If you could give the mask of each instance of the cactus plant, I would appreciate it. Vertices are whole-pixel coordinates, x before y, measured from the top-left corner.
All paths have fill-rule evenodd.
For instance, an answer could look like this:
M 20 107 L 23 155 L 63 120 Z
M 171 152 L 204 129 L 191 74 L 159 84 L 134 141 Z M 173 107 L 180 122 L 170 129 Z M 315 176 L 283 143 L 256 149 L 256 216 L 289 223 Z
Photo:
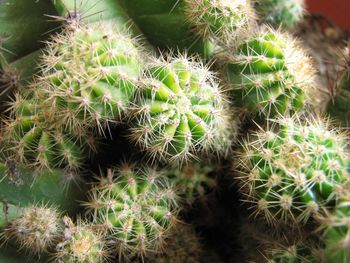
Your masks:
M 262 18 L 265 22 L 269 23 L 275 27 L 280 27 L 288 29 L 294 26 L 301 21 L 305 12 L 305 0 L 258 0 L 256 3 L 256 7 L 257 11 Z
M 220 153 L 229 148 L 231 128 L 230 117 L 227 110 L 227 102 L 213 74 L 201 63 L 193 59 L 180 56 L 175 58 L 163 59 L 158 59 L 149 64 L 146 70 L 145 76 L 137 91 L 134 113 L 134 124 L 130 138 L 135 141 L 148 152 L 153 159 L 170 161 L 176 163 L 184 162 L 202 152 L 216 151 Z
M 185 0 L 185 12 L 189 25 L 194 27 L 194 32 L 195 32 L 204 39 L 209 38 L 213 38 L 221 43 L 225 43 L 228 39 L 231 40 L 239 36 L 248 30 L 255 18 L 255 15 L 253 9 L 249 0 L 238 1 L 222 0 Z
M 316 119 L 302 119 L 295 116 L 291 118 L 280 118 L 268 124 L 272 127 L 258 131 L 250 142 L 244 142 L 238 170 L 241 174 L 240 181 L 248 202 L 253 202 L 255 206 L 255 214 L 263 214 L 269 223 L 274 223 L 278 220 L 290 221 L 296 223 L 307 223 L 310 216 L 321 215 L 326 205 L 331 205 L 338 197 L 339 186 L 349 181 L 349 154 L 345 137 L 338 130 L 331 130 L 328 122 Z
M 105 250 L 106 246 L 103 234 L 100 230 L 96 230 L 93 225 L 90 225 L 84 222 L 80 218 L 75 225 L 70 218 L 65 216 L 63 220 L 65 226 L 63 238 L 62 238 L 61 242 L 57 244 L 56 249 L 56 253 L 53 254 L 57 262 L 63 262 L 72 263 L 76 262 L 83 263 L 95 263 L 105 262 L 108 257 L 108 251 Z
M 237 103 L 247 111 L 254 114 L 258 113 L 265 117 L 274 115 L 298 112 L 303 109 L 304 105 L 310 102 L 310 95 L 314 87 L 314 70 L 309 57 L 304 52 L 299 46 L 299 43 L 287 34 L 279 32 L 269 28 L 263 27 L 238 46 L 238 48 L 234 51 L 227 50 L 222 59 L 224 65 L 223 76 L 225 78 L 237 99 Z
M 156 252 L 162 250 L 166 239 L 176 221 L 177 205 L 177 200 L 176 195 L 168 181 L 165 177 L 162 177 L 162 172 L 149 168 L 137 168 L 133 165 L 124 164 L 116 169 L 108 170 L 107 178 L 100 178 L 100 183 L 96 185 L 92 191 L 90 202 L 87 204 L 94 216 L 94 221 L 106 226 L 110 233 L 110 237 L 113 251 L 118 254 L 119 258 L 130 257 L 133 255 L 143 257 L 152 251 Z
M 103 21 L 84 25 L 78 25 L 73 31 L 69 30 L 53 38 L 48 47 L 41 63 L 43 74 L 41 83 L 51 103 L 57 107 L 57 114 L 63 122 L 72 122 L 74 126 L 86 126 L 97 127 L 101 132 L 105 124 L 111 121 L 120 121 L 124 113 L 128 109 L 130 98 L 133 94 L 135 83 L 138 79 L 141 66 L 140 51 L 135 39 L 123 32 L 112 22 Z
M 2 238 L 7 241 L 12 239 L 19 244 L 19 248 L 24 248 L 30 252 L 39 254 L 49 249 L 56 241 L 61 234 L 62 230 L 62 226 L 59 213 L 55 207 L 42 205 L 33 205 L 22 208 L 18 208 L 10 206 L 7 207 L 11 210 L 17 209 L 16 217 L 12 217 L 5 228 L 4 232 L 2 234 Z M 7 213 L 7 208 L 4 213 Z
M 81 167 L 87 151 L 89 147 L 87 146 L 90 141 L 88 132 L 79 135 L 76 130 L 72 134 L 67 127 L 57 125 L 57 118 L 52 116 L 52 111 L 42 98 L 36 98 L 35 94 L 32 98 L 21 97 L 18 93 L 11 106 L 11 115 L 6 121 L 7 126 L 4 129 L 4 144 L 6 145 L 5 154 L 20 162 L 40 169 L 53 168 L 60 168 L 77 169 Z
M 191 205 L 196 201 L 204 201 L 208 193 L 216 188 L 217 184 L 215 176 L 216 169 L 215 165 L 209 165 L 202 162 L 193 162 L 182 166 L 181 168 L 170 168 L 167 175 L 174 183 L 177 188 L 179 193 L 188 204 Z

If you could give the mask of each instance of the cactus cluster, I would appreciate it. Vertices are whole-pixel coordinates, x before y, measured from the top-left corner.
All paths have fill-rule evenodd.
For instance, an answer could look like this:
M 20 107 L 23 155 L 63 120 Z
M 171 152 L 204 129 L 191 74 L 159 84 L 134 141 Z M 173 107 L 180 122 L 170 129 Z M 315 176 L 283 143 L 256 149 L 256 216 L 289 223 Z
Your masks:
M 304 0 L 171 0 L 167 1 L 151 0 L 57 0 L 53 1 L 11 0 L 4 2 L 0 1 L 0 38 L 0 246 L 0 262 L 21 262 L 20 254 L 27 253 L 32 262 L 84 263 L 125 262 L 159 263 L 236 262 L 230 255 L 237 252 L 258 262 L 312 262 L 347 263 L 350 259 L 349 201 L 350 155 L 347 135 L 332 127 L 328 119 L 313 113 L 313 107 L 319 94 L 315 70 L 302 42 L 282 30 L 290 28 L 300 21 L 304 13 Z M 333 100 L 338 108 L 345 109 L 349 82 L 347 54 L 341 82 L 342 89 Z M 266 230 L 258 235 L 248 227 L 250 221 Z M 259 25 L 258 16 L 270 25 Z M 253 208 L 252 219 L 244 210 Z M 51 24 L 43 19 L 44 15 L 55 21 Z

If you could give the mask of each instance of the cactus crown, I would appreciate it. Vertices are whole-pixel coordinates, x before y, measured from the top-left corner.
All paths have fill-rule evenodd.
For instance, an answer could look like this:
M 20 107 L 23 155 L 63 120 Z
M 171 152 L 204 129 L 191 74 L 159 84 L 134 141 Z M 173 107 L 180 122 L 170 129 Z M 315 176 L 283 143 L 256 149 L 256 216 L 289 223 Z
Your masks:
M 138 88 L 136 99 L 134 128 L 132 130 L 131 138 L 147 150 L 153 159 L 162 159 L 177 163 L 185 161 L 199 153 L 215 151 L 220 153 L 227 149 L 230 141 L 229 134 L 229 117 L 226 110 L 227 104 L 224 96 L 216 80 L 211 72 L 198 61 L 181 56 L 169 60 L 161 59 L 155 61 L 148 66 L 144 79 Z
M 152 251 L 158 251 L 162 250 L 164 241 L 176 220 L 177 209 L 176 208 L 176 196 L 169 183 L 161 172 L 148 168 L 144 168 L 138 169 L 125 164 L 120 167 L 109 171 L 107 178 L 102 178 L 99 184 L 93 189 L 89 206 L 94 212 L 95 221 L 106 224 L 111 234 L 111 238 L 114 243 L 114 248 L 118 253 L 121 258 L 127 255 L 137 255 L 142 257 Z
M 291 118 L 279 118 L 272 123 L 270 128 L 257 132 L 251 142 L 245 142 L 240 162 L 241 182 L 249 201 L 256 204 L 256 214 L 262 213 L 270 223 L 280 220 L 292 220 L 296 222 L 307 222 L 310 216 L 320 214 L 324 205 L 329 204 L 337 199 L 340 184 L 345 183 L 349 180 L 349 155 L 345 136 L 335 130 L 330 130 L 328 123 L 317 119 L 305 120 L 295 116 Z
M 104 124 L 113 121 L 119 121 L 129 106 L 129 100 L 133 94 L 135 84 L 138 79 L 142 63 L 140 59 L 140 48 L 136 41 L 111 22 L 102 21 L 86 25 L 79 25 L 73 30 L 67 30 L 62 34 L 55 36 L 49 44 L 42 62 L 43 81 L 47 93 L 53 104 L 57 106 L 57 112 L 63 122 L 74 122 L 75 125 L 97 127 L 101 133 Z
M 248 28 L 255 16 L 249 0 L 237 0 L 233 1 L 229 0 L 185 0 L 186 7 L 185 10 L 189 24 L 195 26 L 195 32 L 203 37 L 217 38 L 220 42 L 226 42 L 227 40 L 237 36 Z
M 58 262 L 63 262 L 72 263 L 76 262 L 87 263 L 98 263 L 103 262 L 108 257 L 108 253 L 105 249 L 106 244 L 105 243 L 102 232 L 94 229 L 93 226 L 89 225 L 85 223 L 79 219 L 76 225 L 72 222 L 70 218 L 64 216 L 63 220 L 65 225 L 64 236 L 63 240 L 56 246 L 56 250 L 55 257 Z
M 293 113 L 302 110 L 304 105 L 310 102 L 310 93 L 314 88 L 314 76 L 315 72 L 311 63 L 310 59 L 299 46 L 299 43 L 287 34 L 279 32 L 269 28 L 262 28 L 253 36 L 248 38 L 243 44 L 239 45 L 236 51 L 231 54 L 225 54 L 226 58 L 224 58 L 226 64 L 225 73 L 229 86 L 233 89 L 234 93 L 237 97 L 237 103 L 248 110 L 253 113 L 259 113 L 265 116 L 283 115 L 287 113 Z

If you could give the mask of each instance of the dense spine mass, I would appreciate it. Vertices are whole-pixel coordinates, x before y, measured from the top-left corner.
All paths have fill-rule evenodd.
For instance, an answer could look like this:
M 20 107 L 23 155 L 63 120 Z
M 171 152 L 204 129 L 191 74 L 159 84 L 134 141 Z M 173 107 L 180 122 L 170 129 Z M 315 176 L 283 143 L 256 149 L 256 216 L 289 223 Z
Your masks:
M 140 74 L 142 65 L 140 48 L 136 41 L 126 33 L 122 31 L 112 22 L 101 21 L 86 25 L 76 25 L 72 30 L 71 26 L 67 28 L 65 33 L 58 35 L 49 43 L 46 53 L 41 64 L 43 73 L 42 83 L 53 105 L 57 106 L 57 113 L 63 122 L 70 122 L 75 126 L 85 126 L 97 128 L 100 132 L 107 122 L 120 121 L 129 107 L 130 101 Z
M 335 202 L 338 198 L 339 186 L 349 181 L 349 154 L 345 137 L 335 130 L 330 130 L 327 123 L 320 120 L 312 120 L 306 121 L 295 118 L 280 118 L 274 123 L 270 123 L 272 127 L 258 131 L 251 141 L 245 143 L 240 161 L 241 183 L 247 197 L 248 202 L 253 202 L 256 208 L 255 213 L 264 215 L 269 222 L 273 224 L 277 220 L 293 221 L 297 223 L 307 222 L 310 216 L 317 216 L 323 213 L 325 208 Z
M 310 59 L 299 46 L 298 42 L 287 34 L 276 31 L 272 29 L 262 28 L 251 36 L 236 49 L 228 50 L 224 55 L 223 62 L 225 65 L 223 75 L 236 98 L 237 103 L 250 113 L 258 113 L 264 116 L 282 115 L 297 112 L 303 109 L 304 105 L 310 103 L 310 97 L 311 93 L 314 89 L 314 70 L 311 64 Z
M 226 43 L 228 39 L 232 40 L 240 35 L 249 28 L 254 20 L 255 16 L 253 9 L 249 0 L 232 1 L 230 0 L 185 0 L 185 11 L 189 25 L 194 27 L 194 32 L 203 37 L 204 38 L 212 38 L 222 43 Z
M 230 119 L 227 109 L 227 102 L 213 74 L 199 62 L 185 57 L 178 57 L 167 60 L 159 59 L 148 65 L 144 78 L 137 91 L 134 113 L 134 127 L 131 131 L 131 138 L 149 152 L 153 159 L 160 160 L 165 160 L 177 163 L 181 163 L 202 153 L 215 151 L 222 154 L 230 145 L 231 127 Z
M 106 226 L 110 234 L 112 249 L 121 258 L 132 255 L 143 257 L 151 252 L 158 252 L 163 249 L 164 243 L 176 221 L 177 205 L 177 199 L 174 191 L 166 178 L 162 176 L 163 172 L 148 168 L 137 168 L 124 164 L 120 168 L 109 170 L 107 178 L 101 178 L 99 183 L 93 188 L 88 206 L 91 210 L 95 221 Z

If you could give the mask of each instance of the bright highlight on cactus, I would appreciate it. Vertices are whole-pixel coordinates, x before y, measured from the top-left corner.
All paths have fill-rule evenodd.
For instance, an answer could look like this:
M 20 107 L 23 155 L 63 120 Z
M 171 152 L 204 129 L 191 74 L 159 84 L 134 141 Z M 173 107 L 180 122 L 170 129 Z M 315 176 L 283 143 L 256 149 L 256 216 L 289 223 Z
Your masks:
M 113 121 L 120 121 L 129 106 L 129 100 L 133 94 L 135 84 L 139 76 L 141 65 L 139 46 L 127 33 L 123 32 L 111 22 L 100 22 L 78 26 L 54 37 L 48 44 L 47 52 L 42 61 L 43 82 L 47 84 L 46 88 L 53 105 L 57 105 L 57 113 L 64 123 L 69 122 L 77 126 L 97 127 L 101 133 L 104 124 Z
M 93 147 L 92 142 L 89 138 L 88 132 L 78 134 L 71 133 L 67 127 L 57 125 L 58 119 L 51 113 L 52 109 L 40 98 L 26 98 L 17 94 L 16 99 L 12 102 L 11 109 L 11 117 L 6 120 L 6 126 L 4 130 L 4 142 L 7 147 L 5 153 L 18 162 L 40 169 L 53 168 L 62 168 L 75 169 L 80 168 L 84 159 L 84 152 L 88 149 L 87 145 L 91 142 L 91 147 Z
M 185 11 L 189 24 L 194 26 L 197 33 L 204 38 L 208 38 L 208 37 L 217 39 L 221 42 L 225 42 L 228 40 L 240 35 L 244 31 L 248 29 L 255 17 L 255 15 L 249 0 L 186 0 L 185 2 L 186 6 Z
M 63 220 L 65 225 L 63 240 L 57 244 L 56 249 L 55 257 L 58 262 L 62 262 L 73 263 L 77 262 L 86 263 L 98 263 L 105 262 L 108 256 L 108 252 L 105 250 L 106 246 L 102 232 L 99 230 L 94 229 L 94 225 L 89 225 L 79 220 L 76 225 L 72 222 L 70 218 L 64 216 Z
M 290 36 L 286 34 L 270 29 L 263 28 L 239 46 L 235 52 L 225 54 L 224 62 L 226 66 L 224 71 L 224 75 L 237 98 L 237 103 L 250 112 L 257 113 L 267 116 L 297 112 L 303 109 L 304 105 L 310 102 L 310 94 L 314 87 L 314 71 L 310 60 L 299 46 L 299 43 Z
M 310 216 L 322 214 L 322 209 L 336 200 L 338 196 L 339 185 L 348 182 L 350 163 L 346 139 L 339 131 L 330 129 L 328 123 L 321 120 L 305 120 L 295 117 L 293 118 L 280 118 L 270 123 L 271 127 L 257 132 L 250 142 L 245 142 L 239 165 L 241 176 L 240 181 L 248 202 L 254 203 L 256 209 L 254 214 L 263 214 L 269 223 L 274 223 L 278 220 L 293 221 L 297 223 L 307 222 Z
M 148 151 L 153 159 L 161 159 L 177 163 L 185 161 L 201 153 L 212 152 L 224 153 L 230 147 L 230 122 L 225 98 L 216 80 L 211 72 L 199 62 L 184 57 L 171 58 L 167 61 L 164 59 L 155 61 L 149 65 L 145 74 L 145 78 L 140 85 L 136 97 L 134 116 L 134 127 L 131 131 L 131 138 Z
M 91 200 L 88 205 L 90 209 L 94 211 L 94 217 L 96 221 L 107 226 L 110 233 L 112 247 L 113 251 L 117 252 L 120 258 L 126 256 L 135 255 L 143 257 L 150 252 L 157 252 L 163 249 L 165 240 L 168 236 L 176 220 L 176 196 L 167 179 L 163 177 L 161 172 L 148 168 L 144 168 L 138 169 L 125 164 L 117 169 L 109 170 L 107 178 L 101 178 L 100 183 L 94 187 L 91 196 Z
M 269 23 L 275 27 L 290 28 L 292 27 L 302 20 L 303 16 L 305 12 L 305 5 L 304 0 L 257 0 L 256 7 L 259 14 L 265 22 Z
M 54 207 L 38 206 L 29 206 L 24 208 L 18 218 L 10 221 L 4 232 L 2 237 L 6 240 L 14 240 L 22 250 L 22 247 L 32 253 L 40 254 L 48 250 L 55 243 L 62 233 L 62 226 L 59 213 Z

